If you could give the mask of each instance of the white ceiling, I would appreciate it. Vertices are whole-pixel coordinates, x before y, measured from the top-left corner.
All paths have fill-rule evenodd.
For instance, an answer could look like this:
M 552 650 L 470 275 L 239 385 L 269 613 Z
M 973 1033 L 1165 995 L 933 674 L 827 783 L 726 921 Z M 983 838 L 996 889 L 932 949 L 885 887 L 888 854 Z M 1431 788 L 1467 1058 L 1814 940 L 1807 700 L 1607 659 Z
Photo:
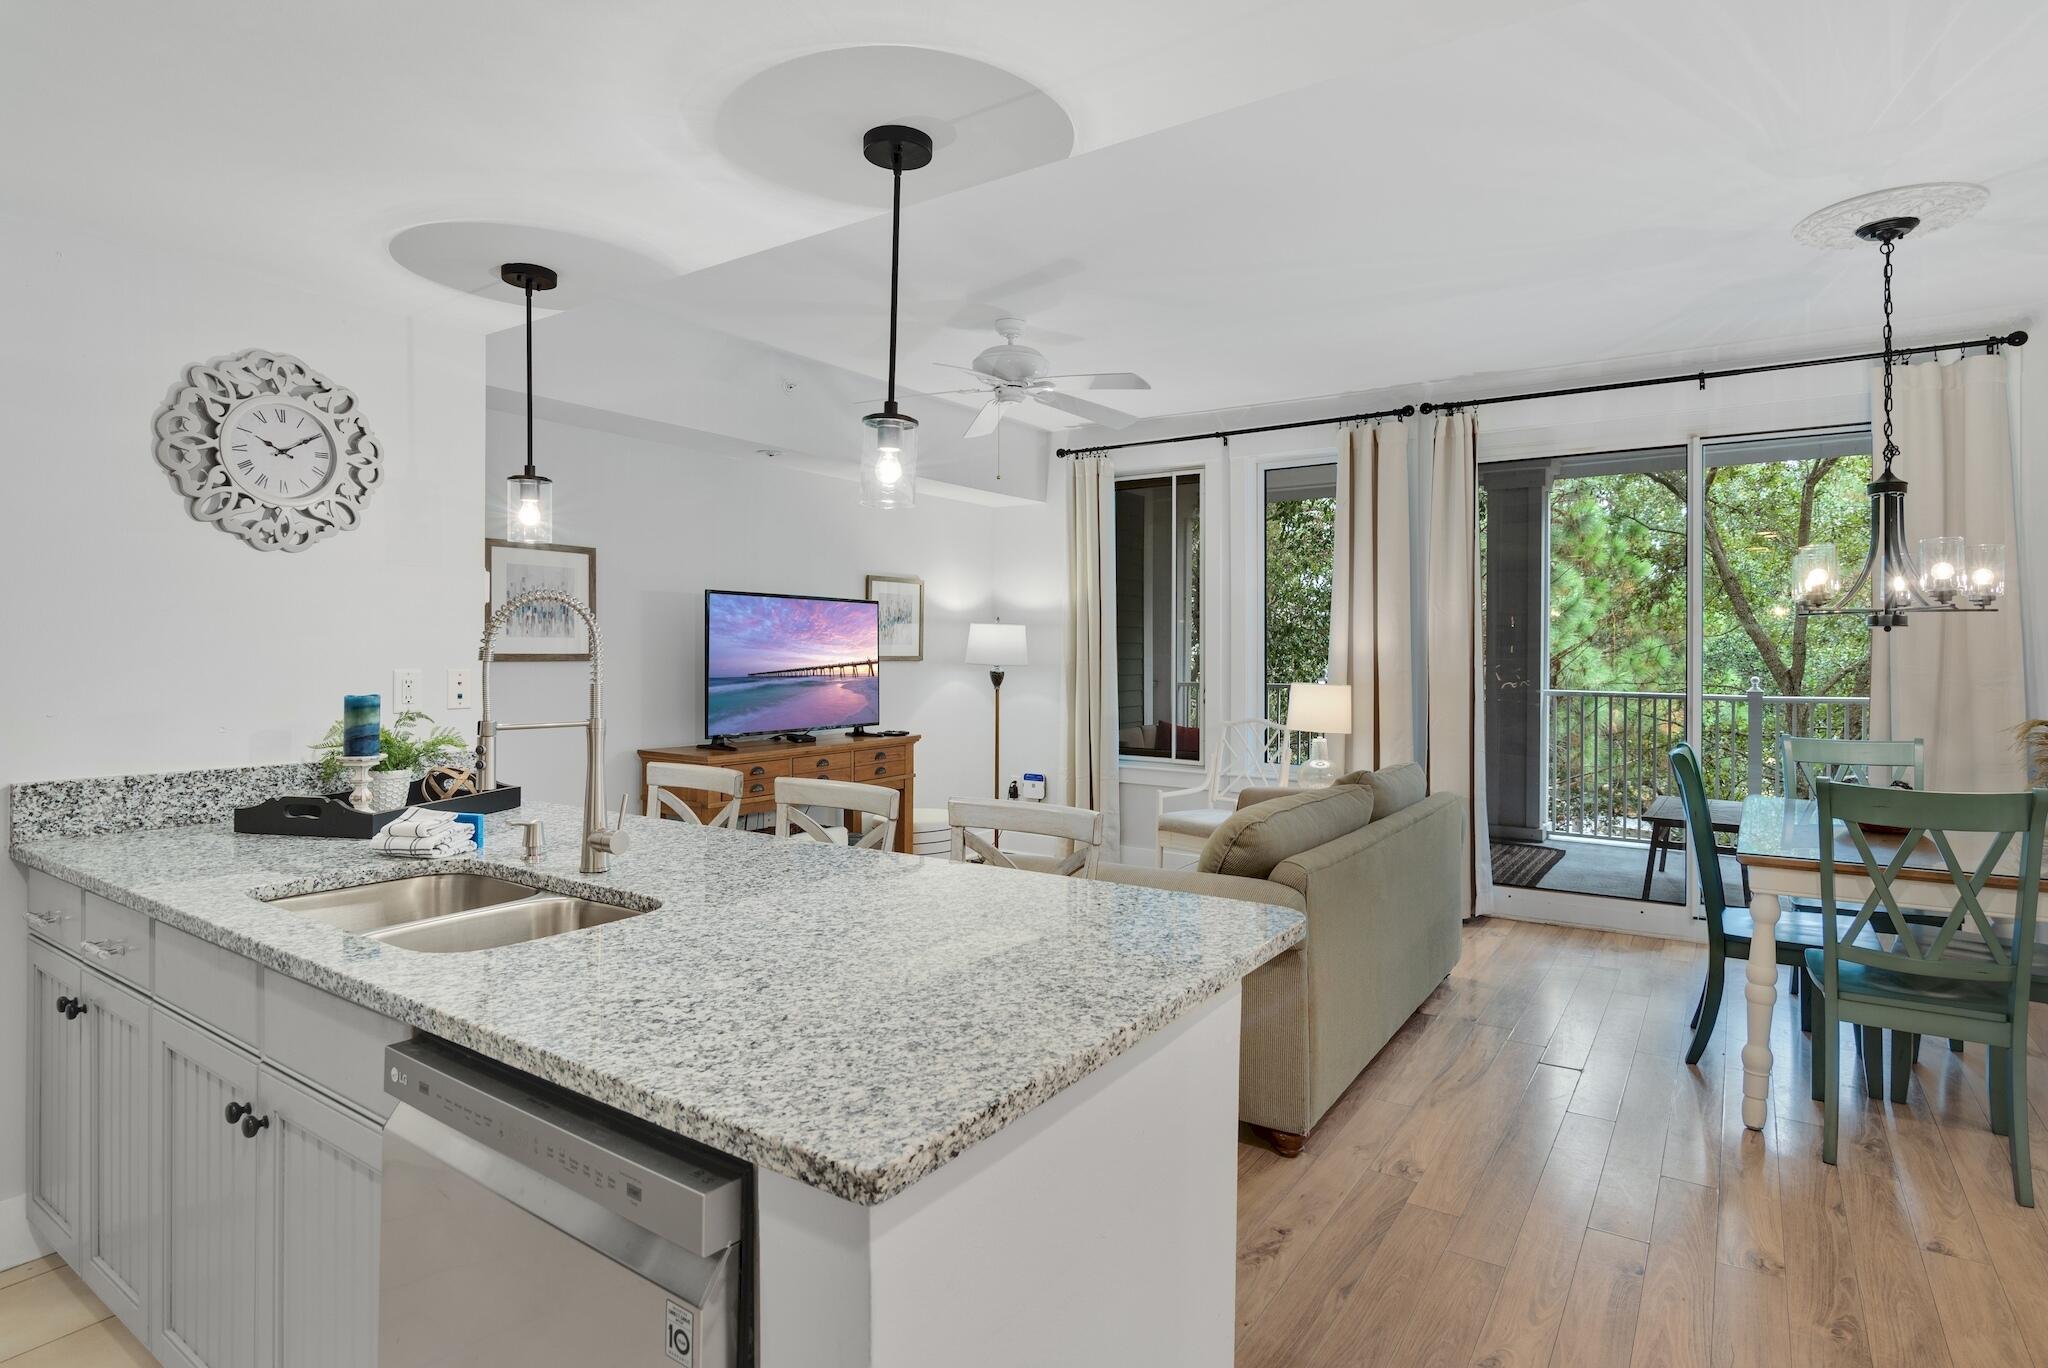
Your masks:
M 728 109 L 775 121 L 754 97 L 774 67 L 834 49 L 887 44 L 931 48 L 986 62 L 1047 93 L 1071 121 L 1075 149 L 1093 150 L 1345 71 L 1373 38 L 1411 46 L 1521 8 L 1530 0 L 1276 4 L 1247 0 L 1037 0 L 1024 12 L 944 0 L 781 0 L 739 5 L 708 0 L 274 0 L 263 2 L 117 0 L 112 5 L 8 4 L 0 59 L 0 208 L 50 216 L 286 274 L 313 275 L 344 294 L 387 298 L 427 315 L 503 319 L 501 309 L 471 310 L 391 263 L 385 243 L 409 225 L 445 220 L 523 223 L 602 238 L 686 272 L 862 219 L 887 203 L 887 178 L 876 174 L 864 206 L 779 183 L 772 144 L 824 138 L 816 109 L 790 108 L 781 125 L 733 136 Z M 858 136 L 870 124 L 911 117 L 972 120 L 979 108 L 933 108 L 928 94 L 879 78 L 846 92 L 842 142 L 815 154 L 859 161 Z
M 932 362 L 964 363 L 996 337 L 984 329 L 999 313 L 1021 314 L 1058 371 L 1140 370 L 1153 391 L 1091 395 L 1143 415 L 1179 413 L 1569 364 L 1734 351 L 1788 339 L 1875 342 L 1877 257 L 1802 248 L 1789 229 L 1806 212 L 1859 191 L 1935 178 L 1982 181 L 1993 195 L 1978 219 L 1899 249 L 1901 335 L 1929 339 L 2021 320 L 2048 297 L 2048 7 L 2036 0 L 1733 0 L 1677 6 L 1619 0 L 1540 13 L 1510 28 L 1488 27 L 1403 59 L 1362 50 L 1351 74 L 917 206 L 906 219 L 904 384 L 950 390 L 958 381 Z M 887 223 L 871 220 L 682 277 L 649 291 L 645 305 L 870 375 L 881 363 Z

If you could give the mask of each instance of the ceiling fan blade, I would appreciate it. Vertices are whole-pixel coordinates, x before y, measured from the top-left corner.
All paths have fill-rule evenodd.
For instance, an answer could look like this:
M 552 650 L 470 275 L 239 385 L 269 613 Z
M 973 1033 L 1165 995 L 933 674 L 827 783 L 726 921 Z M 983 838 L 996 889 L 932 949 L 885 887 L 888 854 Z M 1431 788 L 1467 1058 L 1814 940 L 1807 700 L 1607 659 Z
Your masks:
M 1030 396 L 1036 402 L 1105 427 L 1119 429 L 1129 426 L 1137 420 L 1130 414 L 1053 390 L 1038 391 Z
M 999 400 L 991 398 L 982 408 L 966 430 L 964 436 L 971 439 L 986 435 L 997 427 L 1001 416 L 1001 405 Z
M 1098 390 L 1149 390 L 1152 386 L 1138 374 L 1127 372 L 1109 373 L 1084 373 L 1048 376 L 1043 378 L 1054 380 L 1088 381 L 1086 388 Z
M 958 365 L 954 363 L 934 362 L 932 364 L 939 367 L 961 371 L 978 376 L 983 376 L 983 372 L 971 366 Z
M 921 396 L 934 397 L 973 394 L 987 395 L 992 391 L 987 386 L 958 389 L 949 391 L 917 391 Z

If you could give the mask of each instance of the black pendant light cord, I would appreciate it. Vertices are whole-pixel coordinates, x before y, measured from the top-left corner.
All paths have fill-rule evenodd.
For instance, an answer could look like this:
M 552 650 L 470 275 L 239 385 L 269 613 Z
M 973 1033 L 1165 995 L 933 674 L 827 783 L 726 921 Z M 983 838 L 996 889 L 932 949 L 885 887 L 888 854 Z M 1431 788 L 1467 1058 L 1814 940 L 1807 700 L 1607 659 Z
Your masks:
M 893 415 L 897 412 L 896 396 L 899 276 L 900 264 L 901 190 L 903 169 L 901 149 L 899 145 L 891 155 L 892 189 L 891 260 L 887 392 L 883 412 Z
M 529 277 L 524 286 L 525 308 L 526 425 L 526 458 L 523 476 L 529 480 L 537 476 L 533 461 L 534 445 L 534 396 L 533 375 L 534 365 L 533 342 L 533 282 Z
M 1893 254 L 1897 240 L 1888 238 L 1881 243 L 1883 294 L 1883 452 L 1885 477 L 1891 477 L 1893 462 L 1898 452 L 1894 437 L 1893 396 L 1894 344 L 1893 317 Z

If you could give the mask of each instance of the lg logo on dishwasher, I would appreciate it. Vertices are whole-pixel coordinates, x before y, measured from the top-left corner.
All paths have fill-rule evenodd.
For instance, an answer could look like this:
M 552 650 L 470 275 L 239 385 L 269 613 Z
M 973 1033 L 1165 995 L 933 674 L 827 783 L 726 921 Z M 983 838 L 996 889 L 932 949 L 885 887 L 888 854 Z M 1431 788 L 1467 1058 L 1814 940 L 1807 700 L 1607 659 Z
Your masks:
M 689 1368 L 693 1365 L 694 1311 L 690 1308 L 669 1299 L 666 1303 L 666 1353 L 668 1358 Z

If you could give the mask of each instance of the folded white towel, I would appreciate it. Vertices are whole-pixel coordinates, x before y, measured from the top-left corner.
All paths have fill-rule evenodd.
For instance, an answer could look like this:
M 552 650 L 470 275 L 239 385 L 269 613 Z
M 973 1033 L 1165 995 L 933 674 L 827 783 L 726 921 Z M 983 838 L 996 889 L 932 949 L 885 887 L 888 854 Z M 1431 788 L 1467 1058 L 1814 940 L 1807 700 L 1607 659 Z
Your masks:
M 413 806 L 407 808 L 383 829 L 384 833 L 409 837 L 428 836 L 449 828 L 461 825 L 452 813 Z
M 388 827 L 369 838 L 370 849 L 382 854 L 404 858 L 441 859 L 472 853 L 475 848 L 470 828 L 466 824 L 450 823 L 444 828 L 437 828 L 425 835 L 412 836 L 395 833 Z

